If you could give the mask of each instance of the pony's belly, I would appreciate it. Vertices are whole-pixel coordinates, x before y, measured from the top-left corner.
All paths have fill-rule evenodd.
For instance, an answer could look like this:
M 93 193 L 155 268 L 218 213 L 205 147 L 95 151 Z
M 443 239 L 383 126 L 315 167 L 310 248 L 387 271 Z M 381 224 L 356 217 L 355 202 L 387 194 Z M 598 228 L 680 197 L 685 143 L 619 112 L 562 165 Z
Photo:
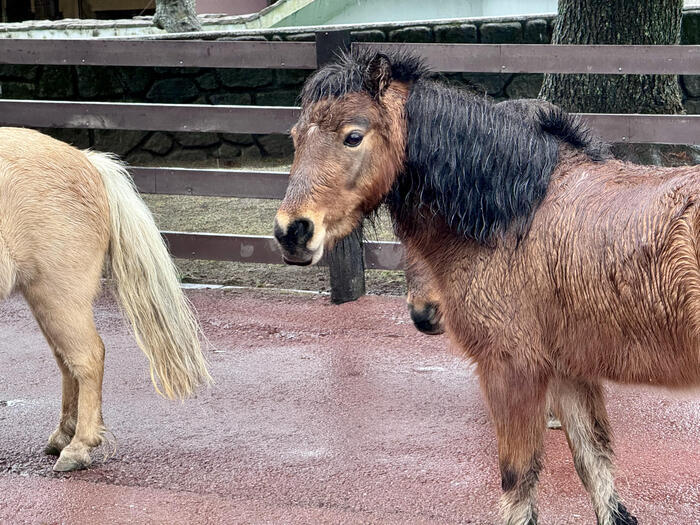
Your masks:
M 465 355 L 477 363 L 490 362 L 496 359 L 518 366 L 542 366 L 561 376 L 588 379 L 601 378 L 621 383 L 644 384 L 677 388 L 689 388 L 700 385 L 700 339 L 689 325 L 673 328 L 662 325 L 657 318 L 642 320 L 648 331 L 641 333 L 638 325 L 619 326 L 619 319 L 607 318 L 608 323 L 578 320 L 575 324 L 554 322 L 545 325 L 532 323 L 532 318 L 524 319 L 501 317 L 499 322 L 494 322 L 497 313 L 476 315 L 464 311 L 456 312 L 452 310 L 445 318 L 446 332 L 455 345 L 461 348 Z
M 656 333 L 654 337 L 646 338 L 642 337 L 632 338 L 628 335 L 603 333 L 591 327 L 586 333 L 565 341 L 564 345 L 552 351 L 551 357 L 557 373 L 566 376 L 589 378 L 598 377 L 621 383 L 642 384 L 671 387 L 684 388 L 700 385 L 700 341 L 686 333 L 682 338 L 668 331 Z

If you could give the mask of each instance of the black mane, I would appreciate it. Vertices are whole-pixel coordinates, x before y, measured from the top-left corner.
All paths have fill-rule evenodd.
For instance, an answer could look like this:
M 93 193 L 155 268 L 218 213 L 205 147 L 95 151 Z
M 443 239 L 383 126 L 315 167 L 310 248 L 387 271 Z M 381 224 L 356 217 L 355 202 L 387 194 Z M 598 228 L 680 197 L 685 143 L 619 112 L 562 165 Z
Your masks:
M 543 132 L 533 119 L 515 118 L 509 110 L 498 110 L 491 101 L 468 92 L 429 80 L 420 80 L 414 84 L 405 106 L 408 123 L 407 152 L 405 171 L 398 179 L 387 199 L 387 204 L 401 233 L 408 233 L 416 223 L 415 214 L 417 210 L 426 210 L 441 217 L 454 232 L 484 244 L 492 241 L 494 236 L 513 227 L 519 236 L 523 235 L 536 208 L 546 194 L 551 174 L 557 162 L 559 144 L 556 138 Z
M 359 92 L 366 89 L 366 79 L 368 66 L 373 58 L 377 55 L 376 51 L 366 50 L 353 51 L 339 54 L 337 61 L 327 65 L 317 71 L 306 81 L 301 93 L 302 106 L 319 101 L 324 98 L 338 98 L 353 92 Z M 391 54 L 390 58 L 392 79 L 410 84 L 431 73 L 421 58 L 399 49 Z
M 594 161 L 609 158 L 607 146 L 579 119 L 544 101 L 507 101 L 497 104 L 475 93 L 434 81 L 421 59 L 401 50 L 388 55 L 393 79 L 412 86 L 405 107 L 407 122 L 406 167 L 385 199 L 400 233 L 407 233 L 418 224 L 416 214 L 430 213 L 440 217 L 455 233 L 482 243 L 489 243 L 498 235 L 510 230 L 520 238 L 526 233 L 533 215 L 546 193 L 552 173 L 557 163 L 560 143 L 565 142 L 589 155 Z M 337 97 L 366 89 L 369 63 L 377 54 L 370 51 L 354 51 L 340 56 L 338 61 L 321 69 L 308 80 L 302 92 L 302 104 L 306 105 L 328 97 Z
M 536 118 L 542 130 L 557 137 L 562 141 L 582 150 L 593 160 L 602 161 L 612 157 L 609 145 L 599 137 L 578 117 L 569 114 L 557 106 L 548 103 L 548 106 L 540 108 L 537 113 Z

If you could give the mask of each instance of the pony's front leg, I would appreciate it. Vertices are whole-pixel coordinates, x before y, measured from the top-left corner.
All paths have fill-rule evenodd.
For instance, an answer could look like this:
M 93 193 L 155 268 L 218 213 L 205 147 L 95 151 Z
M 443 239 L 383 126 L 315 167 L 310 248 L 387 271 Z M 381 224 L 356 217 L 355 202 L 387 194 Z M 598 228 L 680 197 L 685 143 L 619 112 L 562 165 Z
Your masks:
M 545 411 L 547 384 L 547 376 L 533 373 L 532 368 L 524 364 L 500 361 L 479 364 L 480 379 L 483 392 L 491 412 L 496 429 L 502 488 L 504 493 L 501 499 L 501 513 L 505 525 L 533 525 L 537 524 L 536 486 L 541 465 L 540 461 L 545 423 Z
M 57 363 L 62 373 L 62 410 L 59 425 L 49 438 L 48 443 L 44 451 L 46 454 L 58 456 L 61 452 L 70 442 L 74 436 L 77 422 L 78 398 L 79 388 L 77 380 L 73 377 L 60 354 L 53 348 Z
M 630 514 L 622 503 L 615 489 L 614 482 L 610 428 L 600 383 L 560 378 L 555 378 L 550 384 L 550 397 L 555 405 L 555 410 L 561 419 L 574 460 L 576 470 L 593 503 L 599 525 L 637 525 L 637 519 Z

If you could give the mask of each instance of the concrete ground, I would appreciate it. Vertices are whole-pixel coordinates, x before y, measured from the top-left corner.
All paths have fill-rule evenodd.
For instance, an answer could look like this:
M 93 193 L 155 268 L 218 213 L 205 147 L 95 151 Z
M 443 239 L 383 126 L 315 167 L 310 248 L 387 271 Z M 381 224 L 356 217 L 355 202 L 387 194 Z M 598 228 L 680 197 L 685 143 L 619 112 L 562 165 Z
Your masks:
M 413 329 L 401 298 L 373 296 L 342 306 L 331 306 L 327 297 L 268 292 L 207 290 L 189 292 L 211 343 L 209 358 L 216 385 L 185 404 L 160 399 L 151 388 L 145 359 L 136 346 L 112 298 L 100 298 L 95 315 L 107 347 L 104 399 L 104 420 L 116 439 L 116 451 L 98 449 L 91 469 L 66 475 L 52 473 L 53 458 L 41 455 L 45 441 L 57 422 L 60 403 L 60 376 L 50 352 L 20 296 L 0 303 L 0 522 L 90 524 L 135 523 L 229 524 L 374 523 L 490 524 L 496 522 L 499 484 L 494 435 L 471 366 L 450 349 L 446 338 L 421 335 Z M 608 405 L 616 437 L 618 491 L 643 524 L 700 524 L 700 401 L 696 394 L 676 394 L 637 387 L 608 386 Z M 593 524 L 596 520 L 576 475 L 562 431 L 548 431 L 540 492 L 541 524 Z

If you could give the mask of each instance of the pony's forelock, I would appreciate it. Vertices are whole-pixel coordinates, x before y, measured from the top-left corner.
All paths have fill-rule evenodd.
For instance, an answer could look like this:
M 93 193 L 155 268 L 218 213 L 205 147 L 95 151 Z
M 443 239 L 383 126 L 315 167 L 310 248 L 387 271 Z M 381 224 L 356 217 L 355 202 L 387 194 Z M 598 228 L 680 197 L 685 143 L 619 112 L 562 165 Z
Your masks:
M 361 48 L 339 53 L 336 61 L 321 68 L 306 81 L 301 93 L 301 100 L 302 106 L 313 103 L 326 98 L 338 98 L 353 92 L 366 91 L 368 69 L 369 65 L 379 52 L 369 49 Z M 421 58 L 403 49 L 398 49 L 381 53 L 387 57 L 391 65 L 391 78 L 396 81 L 407 83 L 411 83 L 430 74 L 430 70 Z

